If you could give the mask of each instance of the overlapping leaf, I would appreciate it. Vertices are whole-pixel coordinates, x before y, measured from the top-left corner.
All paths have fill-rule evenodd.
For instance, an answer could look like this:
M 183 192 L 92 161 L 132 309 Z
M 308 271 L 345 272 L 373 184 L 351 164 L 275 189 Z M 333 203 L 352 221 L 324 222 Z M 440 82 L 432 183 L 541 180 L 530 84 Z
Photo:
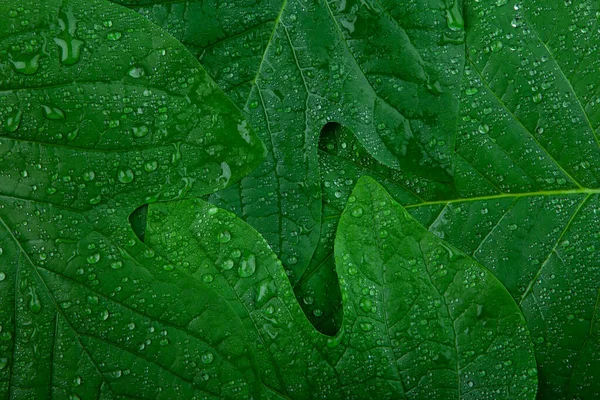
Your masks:
M 209 287 L 176 270 L 135 238 L 127 218 L 136 207 L 149 202 L 205 194 L 223 187 L 251 171 L 262 161 L 263 147 L 233 103 L 219 90 L 194 58 L 179 42 L 130 10 L 103 1 L 29 0 L 20 2 L 0 1 L 0 169 L 0 397 L 12 399 L 33 398 L 115 398 L 120 396 L 149 398 L 258 396 L 256 363 L 237 334 L 243 329 L 234 312 Z M 207 329 L 212 323 L 221 327 L 218 331 Z
M 596 327 L 599 289 L 598 230 L 599 186 L 597 180 L 600 152 L 597 141 L 598 126 L 596 77 L 593 69 L 597 62 L 593 55 L 600 45 L 593 33 L 598 13 L 597 5 L 590 3 L 552 5 L 499 2 L 490 7 L 471 2 L 467 8 L 467 65 L 463 82 L 459 130 L 455 154 L 455 183 L 446 187 L 385 168 L 372 159 L 346 129 L 323 138 L 321 149 L 325 205 L 331 209 L 329 223 L 333 225 L 352 189 L 345 182 L 365 174 L 375 177 L 429 230 L 465 251 L 495 273 L 522 308 L 534 337 L 540 377 L 540 398 L 592 398 L 599 395 Z M 339 315 L 339 300 L 311 306 L 328 310 L 322 314 Z M 331 254 L 333 242 L 322 236 L 323 254 Z M 313 265 L 331 271 L 333 265 L 314 260 Z M 559 17 L 552 30 L 543 21 Z M 314 282 L 303 289 L 308 293 L 318 284 Z M 317 270 L 312 274 L 325 276 L 329 273 Z
M 247 340 L 260 368 L 260 382 L 266 392 L 280 398 L 384 398 L 429 399 L 535 398 L 537 382 L 534 356 L 524 319 L 515 302 L 492 274 L 467 256 L 428 232 L 403 209 L 374 181 L 365 178 L 359 182 L 341 219 L 336 239 L 336 261 L 344 303 L 344 323 L 336 337 L 321 336 L 305 318 L 281 263 L 259 234 L 232 214 L 200 200 L 153 204 L 149 209 L 146 242 L 159 253 L 173 261 L 174 268 L 191 273 L 197 281 L 205 282 L 228 303 L 244 326 L 239 338 Z
M 322 214 L 317 151 L 318 134 L 325 123 L 335 120 L 354 130 L 365 147 L 381 162 L 442 181 L 451 180 L 451 159 L 458 106 L 458 90 L 464 61 L 463 24 L 460 4 L 455 1 L 402 4 L 392 1 L 322 1 L 274 0 L 254 2 L 228 2 L 191 0 L 163 4 L 159 1 L 137 0 L 117 0 L 143 14 L 173 34 L 194 52 L 215 79 L 245 113 L 269 149 L 267 161 L 254 173 L 239 184 L 214 196 L 211 201 L 234 212 L 260 231 L 281 258 L 294 284 L 301 278 L 317 245 Z

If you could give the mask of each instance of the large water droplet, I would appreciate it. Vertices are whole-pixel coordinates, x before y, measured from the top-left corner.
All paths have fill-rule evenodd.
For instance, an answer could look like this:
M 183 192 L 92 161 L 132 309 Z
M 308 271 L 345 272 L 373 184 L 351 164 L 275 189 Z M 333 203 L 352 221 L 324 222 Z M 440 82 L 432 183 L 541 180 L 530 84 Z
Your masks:
M 8 115 L 7 119 L 5 121 L 5 129 L 9 132 L 15 132 L 19 127 L 21 122 L 22 116 L 22 111 L 21 109 L 17 109 Z
M 133 133 L 134 137 L 139 138 L 146 136 L 149 132 L 149 130 L 147 126 L 143 125 L 138 127 L 133 127 Z
M 228 230 L 224 230 L 218 234 L 218 238 L 219 242 L 224 243 L 226 243 L 230 241 L 231 239 L 231 234 Z
M 120 182 L 124 183 L 128 183 L 132 182 L 134 178 L 134 174 L 132 170 L 128 169 L 126 170 L 122 170 L 118 172 L 118 178 Z
M 41 311 L 42 305 L 37 294 L 34 289 L 30 286 L 29 291 L 28 307 L 32 313 L 38 313 Z
M 239 277 L 249 277 L 255 273 L 256 269 L 256 260 L 254 254 L 250 254 L 245 256 L 241 259 L 240 264 L 238 271 Z
M 10 58 L 10 61 L 15 72 L 25 75 L 33 75 L 38 71 L 39 67 L 39 61 L 40 57 L 39 53 L 34 55 L 29 55 L 25 57 L 21 57 L 18 59 Z
M 457 0 L 450 0 L 451 2 L 449 5 L 447 1 L 447 5 L 446 14 L 448 28 L 455 31 L 462 30 L 464 29 L 464 21 L 462 15 L 462 13 Z
M 83 49 L 84 42 L 80 40 L 70 37 L 66 39 L 54 38 L 55 43 L 59 46 L 60 52 L 60 60 L 62 64 L 67 65 L 72 65 L 76 64 L 79 60 L 82 47 Z
M 145 76 L 145 70 L 141 67 L 132 67 L 128 72 L 129 76 L 130 76 L 135 79 L 137 79 L 141 78 Z
M 45 117 L 50 120 L 64 120 L 65 118 L 65 113 L 60 108 L 48 105 L 42 105 Z

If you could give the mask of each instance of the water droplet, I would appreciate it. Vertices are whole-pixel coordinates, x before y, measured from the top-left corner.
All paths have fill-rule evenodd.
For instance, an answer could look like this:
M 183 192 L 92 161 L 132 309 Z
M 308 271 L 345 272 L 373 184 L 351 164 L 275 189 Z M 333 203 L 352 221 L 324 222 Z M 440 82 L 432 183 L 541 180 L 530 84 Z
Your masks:
M 29 289 L 29 294 L 28 307 L 32 313 L 38 313 L 41 311 L 42 305 L 37 294 L 34 289 L 31 287 Z
M 145 76 L 145 70 L 141 67 L 132 67 L 128 72 L 129 76 L 130 76 L 135 79 L 137 79 L 141 78 Z
M 357 207 L 353 209 L 351 213 L 353 217 L 361 217 L 363 214 L 363 209 L 361 207 Z
M 2 357 L 4 358 L 0 358 L 0 370 L 3 370 L 8 364 L 8 358 Z
M 369 298 L 363 297 L 360 301 L 359 305 L 364 312 L 371 312 L 373 306 L 373 302 Z
M 59 46 L 60 52 L 60 60 L 62 64 L 67 65 L 73 65 L 77 63 L 80 59 L 81 51 L 85 42 L 81 40 L 74 38 L 70 36 L 66 36 L 65 39 L 59 38 L 54 38 L 55 43 Z
M 121 377 L 122 375 L 122 371 L 119 369 L 112 371 L 107 373 L 107 374 L 110 378 L 117 379 Z
M 105 321 L 109 318 L 110 314 L 108 310 L 103 310 L 100 314 L 100 319 L 104 321 Z
M 539 93 L 539 92 L 535 94 L 534 95 L 532 98 L 533 102 L 537 104 L 541 102 L 543 97 L 542 93 Z
M 221 265 L 222 269 L 227 270 L 231 270 L 234 266 L 234 261 L 231 259 L 227 259 L 223 261 Z
M 364 323 L 360 323 L 360 327 L 364 332 L 368 332 L 372 330 L 373 330 L 373 325 L 370 323 L 366 322 Z
M 240 262 L 240 266 L 238 270 L 238 273 L 240 277 L 249 277 L 255 273 L 256 269 L 256 260 L 254 254 L 250 254 L 244 257 L 243 257 L 241 261 Z
M 201 357 L 202 362 L 205 364 L 210 364 L 214 359 L 214 355 L 210 352 L 206 352 L 208 353 L 204 353 Z
M 94 180 L 95 178 L 95 172 L 91 170 L 87 171 L 86 170 L 83 174 L 83 179 L 88 182 Z
M 42 105 L 43 110 L 44 114 L 45 117 L 50 120 L 64 120 L 65 118 L 65 114 L 60 108 L 52 106 L 46 105 Z
M 122 261 L 115 261 L 111 263 L 111 268 L 117 270 L 117 269 L 121 269 L 123 265 Z
M 154 160 L 150 161 L 147 161 L 144 165 L 144 167 L 145 171 L 149 173 L 155 171 L 158 167 L 158 162 Z
M 21 58 L 17 60 L 11 57 L 10 61 L 15 72 L 25 75 L 34 75 L 38 71 L 39 67 L 39 61 L 40 57 L 39 53 L 34 55 L 28 55 L 27 57 Z
M 88 256 L 87 258 L 87 262 L 90 264 L 95 264 L 99 262 L 101 258 L 100 254 L 99 253 L 95 253 L 93 254 Z
M 163 270 L 167 271 L 171 271 L 174 270 L 174 266 L 171 264 L 166 264 L 163 266 Z
M 121 39 L 122 37 L 122 33 L 118 31 L 111 31 L 113 32 L 109 32 L 106 36 L 107 40 L 112 41 L 116 41 Z
M 148 126 L 142 125 L 138 127 L 133 127 L 133 136 L 137 138 L 140 138 L 146 136 L 149 132 Z
M 218 241 L 222 243 L 226 243 L 230 241 L 231 239 L 231 234 L 228 230 L 224 230 L 218 234 Z
M 500 41 L 495 41 L 495 42 L 491 44 L 490 48 L 492 52 L 497 53 L 503 48 L 503 43 Z
M 0 272 L 0 282 L 4 281 L 6 278 L 6 274 L 4 272 Z
M 122 170 L 118 172 L 118 180 L 123 183 L 128 183 L 132 182 L 134 178 L 134 174 L 132 170 L 130 169 L 126 169 L 128 170 Z
M 202 279 L 204 283 L 210 283 L 214 280 L 214 276 L 211 274 L 205 274 Z
M 18 109 L 8 115 L 7 119 L 5 121 L 5 127 L 8 132 L 15 132 L 19 127 L 21 122 L 22 116 L 22 110 Z
M 446 16 L 448 28 L 454 31 L 464 30 L 464 21 L 462 15 L 462 13 L 457 0 L 452 0 L 451 4 L 446 3 L 448 7 L 446 10 Z

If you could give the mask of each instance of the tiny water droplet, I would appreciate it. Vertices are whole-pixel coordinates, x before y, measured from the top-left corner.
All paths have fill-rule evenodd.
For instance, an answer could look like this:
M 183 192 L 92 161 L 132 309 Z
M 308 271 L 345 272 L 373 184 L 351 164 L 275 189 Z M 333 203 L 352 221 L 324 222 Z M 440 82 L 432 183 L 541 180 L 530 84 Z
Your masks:
M 226 243 L 230 241 L 231 239 L 231 234 L 228 230 L 224 230 L 218 234 L 218 241 L 222 243 Z
M 214 355 L 210 352 L 205 352 L 201 357 L 202 362 L 205 364 L 211 364 L 214 359 Z
M 234 266 L 234 261 L 231 259 L 227 259 L 223 261 L 221 265 L 222 269 L 227 270 L 231 270 Z
M 118 172 L 118 180 L 122 183 L 128 183 L 132 182 L 134 178 L 134 174 L 132 170 L 130 169 L 126 169 L 128 170 L 122 170 Z
M 117 269 L 121 269 L 123 265 L 122 261 L 115 261 L 111 263 L 111 268 L 117 270 Z
M 150 161 L 147 161 L 144 165 L 144 167 L 145 171 L 149 173 L 155 171 L 158 167 L 158 162 L 154 160 Z
M 351 213 L 353 217 L 361 217 L 363 215 L 363 211 L 362 207 L 357 207 L 353 209 Z
M 95 253 L 93 254 L 88 256 L 87 258 L 87 262 L 90 264 L 95 264 L 99 262 L 101 258 L 100 254 L 99 253 Z
M 370 323 L 366 322 L 364 323 L 360 323 L 360 327 L 364 332 L 368 332 L 372 330 L 373 330 L 373 325 Z
M 94 180 L 95 178 L 95 172 L 91 170 L 90 170 L 83 172 L 83 179 L 88 182 Z
M 149 133 L 149 130 L 147 126 L 143 125 L 142 125 L 138 127 L 133 127 L 133 136 L 137 138 L 141 138 L 145 136 Z
M 111 31 L 113 32 L 109 32 L 106 36 L 107 40 L 112 41 L 116 41 L 121 39 L 122 35 L 122 33 L 118 31 Z
M 145 70 L 141 67 L 132 67 L 128 72 L 129 76 L 130 76 L 135 79 L 137 79 L 141 78 L 145 76 Z

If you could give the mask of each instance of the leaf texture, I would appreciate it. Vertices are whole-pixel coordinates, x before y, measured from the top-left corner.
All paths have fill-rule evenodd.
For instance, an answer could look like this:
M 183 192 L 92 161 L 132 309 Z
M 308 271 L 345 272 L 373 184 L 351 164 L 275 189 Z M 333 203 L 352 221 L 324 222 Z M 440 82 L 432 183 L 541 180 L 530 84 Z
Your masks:
M 455 152 L 455 181 L 441 193 L 432 182 L 405 178 L 377 164 L 348 132 L 339 133 L 322 146 L 321 160 L 324 173 L 325 203 L 340 210 L 351 190 L 340 183 L 351 177 L 367 174 L 379 179 L 401 203 L 432 232 L 460 248 L 495 273 L 520 305 L 534 337 L 540 378 L 540 398 L 590 398 L 600 394 L 597 382 L 598 360 L 592 356 L 597 340 L 594 332 L 598 310 L 598 238 L 596 217 L 600 190 L 597 180 L 599 152 L 597 140 L 596 89 L 592 72 L 595 61 L 592 54 L 598 46 L 593 35 L 586 35 L 596 24 L 596 5 L 585 3 L 573 8 L 561 5 L 556 9 L 541 4 L 529 5 L 507 2 L 491 7 L 470 3 L 467 9 L 467 63 L 463 80 L 459 130 Z M 551 19 L 560 16 L 554 31 L 549 32 L 542 16 Z M 331 241 L 319 245 L 331 248 Z
M 135 238 L 127 218 L 136 207 L 152 201 L 204 195 L 238 180 L 262 161 L 264 148 L 239 111 L 208 76 L 194 57 L 176 40 L 134 12 L 104 1 L 26 1 L 17 3 L 0 0 L 0 121 L 0 369 L 0 398 L 102 398 L 251 397 L 257 395 L 255 362 L 234 334 L 243 328 L 228 305 L 209 302 L 216 295 L 211 289 L 170 268 L 169 264 Z M 203 330 L 207 321 L 222 324 L 220 332 Z M 197 360 L 210 360 L 199 370 Z
M 149 1 L 119 0 L 166 29 L 188 46 L 216 80 L 243 111 L 268 147 L 267 161 L 251 175 L 229 189 L 214 195 L 210 201 L 234 212 L 260 231 L 281 258 L 294 284 L 301 278 L 317 245 L 322 215 L 317 151 L 318 133 L 327 122 L 336 121 L 358 133 L 361 142 L 375 158 L 392 167 L 401 168 L 442 181 L 452 181 L 451 153 L 453 148 L 460 79 L 464 62 L 463 23 L 460 3 L 435 1 L 425 4 L 411 3 L 401 7 L 393 1 L 333 1 L 313 0 L 306 2 L 296 0 L 229 3 L 193 0 L 164 4 Z
M 267 393 L 271 391 L 281 398 L 325 397 L 330 398 L 382 398 L 431 399 L 535 398 L 537 379 L 533 351 L 524 319 L 515 302 L 492 274 L 467 256 L 428 232 L 372 180 L 365 178 L 358 183 L 340 223 L 336 239 L 336 261 L 344 306 L 343 328 L 334 338 L 322 335 L 305 319 L 281 263 L 258 234 L 232 214 L 200 200 L 150 204 L 146 236 L 148 244 L 165 257 L 171 257 L 176 269 L 191 273 L 198 281 L 207 282 L 236 313 L 245 327 L 244 333 L 261 368 L 261 381 Z

